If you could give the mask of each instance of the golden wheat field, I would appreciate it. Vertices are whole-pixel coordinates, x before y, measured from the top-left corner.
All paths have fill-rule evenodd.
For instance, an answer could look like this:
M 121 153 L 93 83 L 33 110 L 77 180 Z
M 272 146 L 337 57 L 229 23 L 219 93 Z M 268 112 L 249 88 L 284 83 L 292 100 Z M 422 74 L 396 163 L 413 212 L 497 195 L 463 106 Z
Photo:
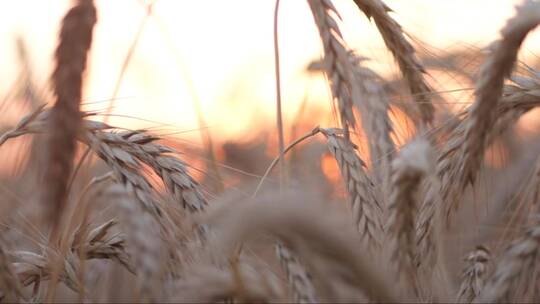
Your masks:
M 540 22 L 540 0 L 516 0 L 507 8 L 493 0 L 476 5 L 440 9 L 457 14 L 444 31 L 479 32 L 482 18 L 502 18 L 489 41 L 472 44 L 464 40 L 452 49 L 424 41 L 429 33 L 443 30 L 434 25 L 422 36 L 412 34 L 400 21 L 415 24 L 381 0 L 209 1 L 168 1 L 186 13 L 159 8 L 158 1 L 132 1 L 139 8 L 138 27 L 110 23 L 108 7 L 120 4 L 97 0 L 72 0 L 61 12 L 57 25 L 30 33 L 23 31 L 0 41 L 1 48 L 8 44 L 17 58 L 0 88 L 0 301 L 11 303 L 72 302 L 251 303 L 540 303 L 540 116 L 540 51 L 536 29 Z M 22 9 L 31 17 L 57 20 L 38 3 Z M 414 1 L 416 8 L 388 0 L 408 12 L 426 9 L 428 1 Z M 153 89 L 141 103 L 128 95 L 141 87 Z M 417 13 L 415 23 L 434 22 L 439 16 Z M 243 78 L 233 79 L 222 70 L 242 68 Z M 55 31 L 51 51 L 45 50 L 45 33 Z M 114 39 L 130 41 L 121 53 L 115 46 Z M 184 44 L 186 56 L 197 60 L 184 62 L 180 55 Z M 160 39 L 148 34 L 152 29 L 161 33 Z M 259 9 L 266 17 L 262 22 L 255 12 Z M 231 6 L 242 2 L 245 10 Z

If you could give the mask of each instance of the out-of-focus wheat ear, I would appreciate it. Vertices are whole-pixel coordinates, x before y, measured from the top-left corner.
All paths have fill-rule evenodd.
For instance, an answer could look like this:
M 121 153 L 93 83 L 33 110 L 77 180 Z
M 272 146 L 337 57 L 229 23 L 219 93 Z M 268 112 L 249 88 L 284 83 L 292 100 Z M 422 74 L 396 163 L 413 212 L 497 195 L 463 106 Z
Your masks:
M 394 57 L 417 105 L 420 119 L 416 119 L 418 125 L 427 124 L 431 124 L 434 118 L 435 109 L 431 101 L 432 90 L 424 78 L 425 70 L 415 55 L 414 47 L 408 42 L 401 26 L 387 13 L 392 10 L 381 0 L 353 0 L 359 8 L 366 16 L 374 21 L 387 47 Z
M 362 98 L 354 100 L 354 105 L 358 108 L 361 118 L 363 129 L 366 135 L 369 146 L 370 156 L 372 167 L 378 180 L 383 185 L 381 188 L 383 193 L 387 193 L 391 171 L 391 163 L 395 149 L 395 145 L 391 137 L 393 130 L 391 122 L 388 114 L 389 106 L 388 99 L 381 84 L 381 77 L 370 69 L 362 65 L 362 59 L 351 53 L 350 58 L 355 69 L 355 74 Z
M 483 246 L 477 246 L 475 250 L 471 251 L 464 259 L 466 264 L 463 270 L 461 286 L 460 287 L 457 298 L 457 302 L 464 303 L 471 303 L 480 293 L 483 288 L 488 272 L 488 268 L 491 257 L 489 249 Z
M 430 189 L 425 198 L 420 209 L 418 222 L 416 227 L 417 233 L 418 256 L 417 261 L 418 265 L 423 264 L 432 267 L 438 255 L 433 253 L 437 250 L 436 241 L 433 235 L 432 228 L 435 216 L 441 207 L 441 198 L 449 197 L 454 188 L 454 178 L 459 155 L 458 153 L 465 140 L 465 132 L 468 121 L 470 108 L 459 115 L 464 117 L 449 130 L 452 132 L 438 158 L 437 173 L 441 181 L 440 192 L 436 189 Z M 536 107 L 540 106 L 540 80 L 535 74 L 530 77 L 521 77 L 514 79 L 514 85 L 505 85 L 504 94 L 497 107 L 497 119 L 493 127 L 487 132 L 487 145 L 492 144 L 495 139 L 514 124 L 525 114 Z M 538 187 L 531 186 L 532 192 L 537 191 Z M 535 201 L 539 201 L 538 192 Z
M 12 268 L 10 259 L 9 255 L 5 253 L 3 240 L 0 236 L 0 301 L 10 303 L 18 302 L 22 300 L 22 292 L 18 277 Z
M 305 268 L 289 249 L 282 244 L 276 244 L 276 255 L 277 255 L 281 265 L 287 276 L 287 280 L 296 303 L 317 303 L 316 292 L 310 277 Z
M 48 160 L 44 175 L 44 181 L 42 191 L 42 199 L 47 208 L 47 217 L 50 222 L 58 226 L 67 197 L 67 186 L 75 153 L 77 136 L 81 128 L 82 115 L 79 108 L 81 103 L 83 73 L 86 67 L 87 53 L 91 45 L 94 26 L 97 20 L 96 9 L 92 0 L 79 0 L 68 12 L 63 19 L 59 37 L 59 44 L 55 52 L 56 66 L 52 78 L 55 99 L 55 103 L 51 111 L 48 127 L 48 135 L 47 146 Z
M 447 218 L 458 208 L 460 195 L 469 183 L 474 183 L 478 172 L 483 160 L 484 153 L 487 146 L 487 137 L 496 120 L 497 110 L 503 91 L 504 79 L 509 76 L 514 67 L 520 47 L 528 33 L 540 24 L 540 2 L 534 1 L 527 1 L 522 5 L 517 7 L 517 14 L 510 19 L 501 31 L 502 38 L 492 45 L 492 52 L 482 66 L 475 90 L 476 97 L 470 111 L 470 115 L 465 134 L 465 141 L 459 153 L 459 172 L 453 181 L 454 185 L 450 197 L 446 198 L 445 205 Z
M 485 286 L 474 302 L 481 303 L 510 303 L 514 302 L 525 303 L 538 303 L 540 300 L 540 290 L 538 287 L 540 283 L 540 265 L 539 261 L 540 249 L 540 226 L 537 219 L 536 226 L 530 229 L 521 237 L 516 240 L 504 251 L 496 264 L 495 269 L 491 276 L 487 281 Z
M 365 242 L 367 247 L 374 249 L 380 248 L 383 232 L 381 215 L 382 211 L 375 190 L 374 185 L 365 170 L 365 164 L 357 154 L 353 145 L 350 141 L 338 134 L 344 131 L 340 129 L 321 129 L 321 133 L 327 137 L 327 145 L 330 151 L 337 161 L 341 174 L 346 186 L 351 204 L 353 218 L 356 228 L 360 233 L 362 238 Z
M 231 265 L 230 269 L 223 269 L 219 267 L 211 265 L 195 265 L 183 275 L 181 279 L 170 284 L 171 295 L 167 301 L 178 303 L 228 303 L 232 302 L 249 303 L 279 303 L 284 302 L 283 289 L 277 278 L 271 272 L 266 269 L 241 261 Z
M 155 218 L 147 212 L 143 210 L 142 206 L 133 202 L 133 193 L 123 185 L 117 184 L 110 188 L 110 196 L 115 198 L 123 211 L 125 227 L 127 234 L 127 242 L 128 251 L 133 260 L 134 265 L 136 269 L 137 281 L 137 287 L 136 294 L 142 301 L 158 301 L 162 298 L 158 292 L 164 270 L 164 246 L 160 234 L 159 226 Z
M 353 100 L 358 99 L 359 91 L 353 69 L 349 61 L 348 54 L 340 30 L 336 21 L 340 17 L 334 6 L 330 0 L 308 0 L 316 24 L 320 34 L 324 50 L 324 69 L 330 81 L 332 94 L 338 105 L 342 125 L 346 131 L 346 137 L 348 137 L 348 131 L 349 127 L 356 127 L 355 118 L 353 112 Z
M 425 140 L 421 139 L 417 139 L 403 148 L 393 162 L 392 167 L 391 191 L 389 201 L 389 216 L 388 221 L 389 237 L 391 242 L 392 260 L 396 263 L 399 275 L 405 275 L 407 284 L 412 288 L 417 296 L 419 293 L 419 286 L 417 286 L 417 275 L 414 261 L 417 249 L 415 245 L 415 220 L 421 184 L 432 171 L 434 167 L 434 156 L 433 151 L 429 143 Z

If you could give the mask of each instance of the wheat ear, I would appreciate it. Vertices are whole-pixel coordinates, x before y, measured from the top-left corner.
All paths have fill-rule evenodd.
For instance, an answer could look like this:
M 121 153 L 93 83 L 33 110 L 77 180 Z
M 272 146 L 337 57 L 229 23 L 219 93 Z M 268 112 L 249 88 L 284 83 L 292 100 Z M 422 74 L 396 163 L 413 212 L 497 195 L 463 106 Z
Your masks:
M 381 0 L 354 0 L 355 3 L 366 16 L 374 21 L 385 43 L 397 62 L 403 76 L 406 81 L 419 110 L 420 122 L 424 124 L 429 124 L 433 121 L 435 109 L 429 98 L 433 93 L 430 87 L 424 78 L 424 69 L 416 57 L 414 48 L 407 40 L 401 26 L 387 13 L 392 10 Z
M 506 130 L 516 122 L 525 114 L 536 107 L 540 106 L 540 94 L 537 93 L 540 86 L 540 82 L 538 78 L 530 78 L 523 79 L 515 85 L 509 85 L 505 86 L 504 94 L 500 102 L 497 107 L 497 119 L 492 129 L 488 131 L 487 138 L 487 145 L 491 144 L 496 137 Z M 451 172 L 455 171 L 458 160 L 458 152 L 465 140 L 465 132 L 469 117 L 470 109 L 459 114 L 464 117 L 456 122 L 458 123 L 451 128 L 452 135 L 451 135 L 438 158 L 437 173 L 442 182 L 440 192 L 443 198 L 448 197 L 453 185 Z M 436 209 L 440 207 L 438 194 L 435 189 L 431 189 L 426 196 L 421 206 L 419 213 L 419 219 L 416 228 L 418 252 L 417 262 L 419 266 L 429 260 L 429 265 L 433 265 L 436 260 L 436 247 L 432 232 L 432 223 L 435 217 Z M 436 136 L 439 132 L 434 132 L 432 136 Z
M 471 303 L 480 293 L 484 286 L 484 283 L 488 273 L 488 263 L 490 262 L 491 256 L 489 249 L 483 246 L 479 246 L 467 255 L 464 260 L 466 264 L 462 274 L 462 281 L 457 298 L 457 302 L 462 303 Z
M 443 196 L 447 218 L 458 208 L 460 195 L 469 183 L 474 183 L 483 159 L 484 153 L 487 146 L 487 136 L 496 121 L 496 110 L 503 92 L 504 79 L 509 76 L 514 67 L 520 47 L 528 33 L 540 23 L 540 3 L 535 1 L 527 1 L 522 5 L 517 7 L 517 14 L 509 20 L 501 32 L 502 38 L 492 46 L 494 50 L 489 56 L 481 69 L 475 92 L 476 97 L 470 112 L 470 116 L 465 133 L 465 141 L 459 153 L 458 170 L 456 175 L 452 178 L 454 185 L 448 196 Z
M 359 110 L 361 117 L 362 125 L 369 145 L 370 157 L 373 170 L 377 176 L 378 181 L 382 183 L 382 192 L 386 192 L 388 186 L 391 173 L 391 163 L 395 149 L 395 145 L 391 137 L 393 130 L 391 122 L 388 113 L 389 108 L 388 99 L 381 85 L 381 77 L 368 68 L 362 65 L 362 59 L 351 54 L 351 59 L 355 69 L 355 74 L 362 98 L 354 101 L 356 106 Z
M 432 169 L 434 161 L 433 156 L 433 152 L 429 144 L 426 140 L 419 139 L 404 147 L 392 163 L 392 169 L 391 192 L 389 198 L 389 209 L 388 228 L 390 236 L 392 248 L 392 259 L 397 264 L 398 273 L 406 276 L 408 282 L 417 295 L 419 290 L 416 282 L 417 278 L 414 262 L 416 253 L 415 238 L 415 220 L 420 189 L 422 183 L 428 176 Z
M 286 247 L 282 244 L 278 243 L 276 246 L 276 253 L 279 259 L 281 266 L 284 270 L 287 276 L 287 280 L 294 297 L 295 303 L 317 303 L 316 292 L 310 277 L 305 268 L 294 254 Z
M 375 193 L 375 188 L 373 183 L 366 172 L 365 164 L 357 154 L 351 142 L 338 134 L 344 132 L 339 129 L 324 129 L 320 128 L 321 133 L 325 135 L 327 139 L 327 145 L 330 151 L 337 161 L 343 179 L 347 188 L 351 205 L 354 223 L 368 247 L 376 248 L 380 248 L 383 232 L 381 216 L 382 211 Z
M 12 266 L 10 256 L 6 252 L 4 248 L 4 243 L 2 238 L 0 238 L 0 301 L 13 302 L 19 302 L 22 298 L 22 292 L 20 284 L 15 272 Z
M 540 250 L 540 226 L 537 226 L 528 230 L 525 235 L 513 242 L 504 252 L 497 263 L 494 271 L 475 302 L 482 303 L 498 303 L 521 302 L 537 302 L 540 298 L 540 293 L 537 286 L 540 282 L 539 256 Z
M 82 81 L 83 73 L 86 67 L 87 53 L 91 45 L 93 28 L 96 22 L 96 10 L 92 0 L 79 0 L 74 7 L 70 9 L 63 19 L 60 34 L 60 41 L 55 53 L 56 67 L 52 76 L 55 98 L 55 103 L 51 111 L 48 132 L 49 137 L 47 142 L 48 152 L 48 159 L 44 179 L 45 180 L 42 197 L 43 201 L 48 207 L 48 219 L 57 226 L 67 198 L 67 188 L 76 146 L 76 139 L 82 123 L 82 116 L 79 109 L 81 99 Z
M 336 213 L 321 204 L 317 204 L 317 199 L 305 193 L 301 194 L 285 193 L 278 199 L 271 195 L 265 196 L 260 195 L 257 199 L 257 203 L 246 203 L 239 206 L 235 210 L 224 215 L 214 216 L 214 221 L 208 224 L 214 225 L 215 236 L 209 241 L 207 249 L 213 252 L 217 250 L 227 255 L 231 254 L 239 242 L 243 242 L 261 233 L 270 233 L 277 237 L 300 257 L 313 277 L 317 292 L 322 301 L 345 301 L 358 300 L 358 297 L 351 297 L 351 289 L 357 292 L 363 291 L 370 301 L 395 302 L 393 290 L 388 287 L 381 275 L 364 260 L 365 249 L 355 242 L 350 240 L 359 239 L 356 232 L 345 222 L 342 214 L 338 217 Z M 319 220 L 313 222 L 314 217 Z
M 345 130 L 356 126 L 353 110 L 353 100 L 357 99 L 359 92 L 355 78 L 353 69 L 349 61 L 348 54 L 339 28 L 335 18 L 340 18 L 338 13 L 330 0 L 308 0 L 316 24 L 320 34 L 324 50 L 324 59 L 323 59 L 325 71 L 331 83 L 331 88 L 332 94 L 338 105 L 342 125 Z M 348 137 L 348 131 L 345 136 Z

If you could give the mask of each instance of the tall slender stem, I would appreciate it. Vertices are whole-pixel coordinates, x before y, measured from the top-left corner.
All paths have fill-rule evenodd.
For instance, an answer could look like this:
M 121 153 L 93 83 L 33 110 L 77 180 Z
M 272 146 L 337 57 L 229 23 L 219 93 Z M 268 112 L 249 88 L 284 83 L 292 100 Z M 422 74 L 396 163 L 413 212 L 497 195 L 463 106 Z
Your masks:
M 278 36 L 278 12 L 279 8 L 280 0 L 276 0 L 274 12 L 274 50 L 275 60 L 276 92 L 277 120 L 277 124 L 279 143 L 279 153 L 281 161 L 280 164 L 280 191 L 282 191 L 284 184 L 286 171 L 285 162 L 283 158 L 284 154 L 284 145 L 283 122 L 282 118 L 281 95 L 280 72 L 279 45 Z

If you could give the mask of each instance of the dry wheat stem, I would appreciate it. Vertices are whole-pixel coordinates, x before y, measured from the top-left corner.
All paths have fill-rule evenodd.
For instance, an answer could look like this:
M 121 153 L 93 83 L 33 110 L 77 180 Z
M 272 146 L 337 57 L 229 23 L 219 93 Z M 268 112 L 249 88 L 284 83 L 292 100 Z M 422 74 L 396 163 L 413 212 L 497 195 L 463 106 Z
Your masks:
M 420 119 L 417 123 L 417 125 L 433 123 L 435 109 L 430 101 L 430 97 L 433 93 L 430 87 L 424 78 L 424 69 L 416 57 L 414 48 L 407 40 L 401 26 L 387 13 L 392 10 L 381 0 L 354 0 L 357 6 L 363 11 L 366 16 L 374 21 L 385 43 L 397 62 L 401 72 L 404 78 L 407 83 L 413 97 L 417 103 Z
M 461 286 L 460 287 L 457 298 L 457 302 L 464 303 L 471 303 L 480 293 L 484 286 L 484 283 L 488 273 L 488 268 L 491 257 L 490 250 L 483 246 L 478 246 L 475 250 L 471 251 L 464 259 L 466 264 L 463 270 Z
M 352 107 L 353 107 L 353 101 L 358 98 L 359 91 L 357 83 L 355 79 L 354 71 L 349 61 L 347 50 L 337 23 L 336 18 L 340 18 L 338 13 L 330 0 L 308 0 L 316 24 L 321 38 L 324 50 L 324 69 L 331 83 L 331 88 L 332 94 L 338 105 L 342 127 L 346 130 L 356 125 Z M 346 137 L 349 136 L 347 131 Z

